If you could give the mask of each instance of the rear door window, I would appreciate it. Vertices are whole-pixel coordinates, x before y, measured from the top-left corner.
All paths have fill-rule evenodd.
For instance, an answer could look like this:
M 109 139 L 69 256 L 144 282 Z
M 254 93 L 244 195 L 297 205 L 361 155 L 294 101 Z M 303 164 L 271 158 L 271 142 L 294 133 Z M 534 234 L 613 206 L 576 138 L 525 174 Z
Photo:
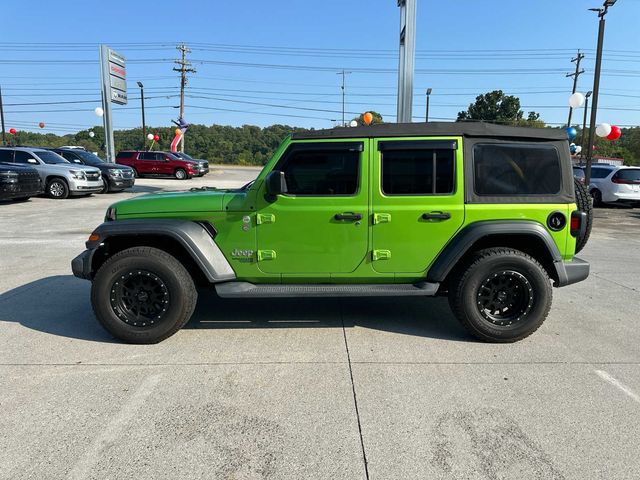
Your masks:
M 599 178 L 597 179 L 605 178 L 611 173 L 612 169 L 608 168 L 604 168 L 592 167 L 591 176 L 593 178 Z
M 382 192 L 386 195 L 444 195 L 454 193 L 454 180 L 455 150 L 449 149 L 397 149 L 385 148 L 382 154 Z
M 562 186 L 562 173 L 559 154 L 556 148 L 550 145 L 520 144 L 499 143 L 501 144 L 476 144 L 473 149 L 474 187 L 475 193 L 480 196 L 505 196 L 552 195 L 560 193 Z
M 156 160 L 156 153 L 154 152 L 142 152 L 138 154 L 138 159 L 141 160 Z
M 617 171 L 615 175 L 612 178 L 613 181 L 618 183 L 635 184 L 640 184 L 640 169 L 622 169 Z

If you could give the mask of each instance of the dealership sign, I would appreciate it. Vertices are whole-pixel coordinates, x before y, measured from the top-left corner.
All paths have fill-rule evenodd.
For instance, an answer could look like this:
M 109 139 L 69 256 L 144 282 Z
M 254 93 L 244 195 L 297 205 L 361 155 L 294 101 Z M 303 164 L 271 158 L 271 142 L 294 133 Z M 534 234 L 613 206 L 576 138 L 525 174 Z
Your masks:
M 107 99 L 108 97 L 112 103 L 123 105 L 127 104 L 126 71 L 126 65 L 124 56 L 113 50 L 105 46 L 102 56 L 102 66 L 103 76 L 108 78 L 103 78 L 108 91 Z

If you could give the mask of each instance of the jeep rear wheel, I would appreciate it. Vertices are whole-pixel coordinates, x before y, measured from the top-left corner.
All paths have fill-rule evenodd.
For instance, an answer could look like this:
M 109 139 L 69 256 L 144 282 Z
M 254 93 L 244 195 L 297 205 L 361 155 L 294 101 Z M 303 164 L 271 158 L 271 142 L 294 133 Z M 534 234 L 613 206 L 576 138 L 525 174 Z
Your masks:
M 197 292 L 192 278 L 189 273 L 176 258 L 164 251 L 150 247 L 133 247 L 118 253 L 105 262 L 98 271 L 93 281 L 91 295 L 93 309 L 99 321 L 108 332 L 127 343 L 147 344 L 157 343 L 174 334 L 187 323 L 194 311 L 197 299 Z
M 592 199 L 588 192 L 587 188 L 578 180 L 574 178 L 574 185 L 576 204 L 578 210 L 586 214 L 586 227 L 583 234 L 578 236 L 576 239 L 575 253 L 580 252 L 584 247 L 589 239 L 592 228 L 593 218 L 593 210 Z
M 551 307 L 552 295 L 551 283 L 548 274 L 535 259 L 520 251 L 506 248 L 492 248 L 478 251 L 466 266 L 461 269 L 453 279 L 449 296 L 450 305 L 457 318 L 470 333 L 481 340 L 502 343 L 519 341 L 535 332 L 544 321 Z

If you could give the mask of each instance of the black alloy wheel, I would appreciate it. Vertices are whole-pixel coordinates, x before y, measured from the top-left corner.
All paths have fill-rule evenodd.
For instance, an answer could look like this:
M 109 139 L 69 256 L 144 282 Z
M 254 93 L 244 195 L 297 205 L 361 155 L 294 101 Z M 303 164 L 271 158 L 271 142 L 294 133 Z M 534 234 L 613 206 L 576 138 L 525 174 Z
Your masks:
M 497 326 L 509 326 L 520 321 L 530 312 L 534 299 L 533 288 L 525 276 L 518 272 L 507 270 L 491 275 L 483 281 L 478 289 L 477 298 L 477 303 L 480 314 L 488 321 Z
M 165 283 L 156 273 L 145 270 L 136 270 L 121 275 L 111 286 L 111 307 L 118 318 L 127 324 L 137 327 L 150 327 L 162 319 L 169 306 L 170 298 L 169 292 Z

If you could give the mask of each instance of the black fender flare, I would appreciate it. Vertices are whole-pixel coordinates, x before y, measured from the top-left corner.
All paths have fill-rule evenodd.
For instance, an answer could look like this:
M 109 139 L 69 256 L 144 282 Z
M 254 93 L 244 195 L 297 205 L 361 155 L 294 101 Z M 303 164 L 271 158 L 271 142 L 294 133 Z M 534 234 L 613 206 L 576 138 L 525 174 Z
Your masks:
M 561 284 L 566 274 L 560 253 L 553 239 L 547 230 L 538 222 L 524 220 L 522 221 L 483 221 L 472 223 L 458 232 L 443 249 L 429 269 L 427 275 L 427 282 L 443 282 L 454 267 L 476 242 L 485 237 L 496 235 L 518 235 L 531 236 L 542 240 L 552 259 Z
M 114 237 L 150 235 L 162 237 L 168 237 L 178 242 L 191 257 L 209 281 L 214 283 L 236 279 L 236 275 L 226 258 L 214 240 L 215 230 L 208 224 L 204 225 L 194 221 L 175 219 L 142 219 L 120 220 L 104 222 L 94 230 L 93 234 L 98 236 L 97 240 L 86 242 L 87 250 L 92 253 L 103 243 Z M 84 271 L 90 275 L 92 271 L 86 272 L 86 266 Z M 89 270 L 91 259 L 89 258 Z

